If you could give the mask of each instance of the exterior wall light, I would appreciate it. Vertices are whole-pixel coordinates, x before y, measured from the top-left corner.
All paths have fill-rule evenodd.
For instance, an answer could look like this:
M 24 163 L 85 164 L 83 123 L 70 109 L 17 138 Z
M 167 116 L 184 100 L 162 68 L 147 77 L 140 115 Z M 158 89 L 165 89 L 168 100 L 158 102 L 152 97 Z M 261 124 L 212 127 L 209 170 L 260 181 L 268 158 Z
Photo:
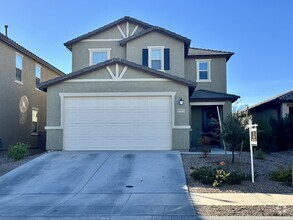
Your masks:
M 181 98 L 180 97 L 179 104 L 179 105 L 183 105 L 184 103 L 183 99 Z

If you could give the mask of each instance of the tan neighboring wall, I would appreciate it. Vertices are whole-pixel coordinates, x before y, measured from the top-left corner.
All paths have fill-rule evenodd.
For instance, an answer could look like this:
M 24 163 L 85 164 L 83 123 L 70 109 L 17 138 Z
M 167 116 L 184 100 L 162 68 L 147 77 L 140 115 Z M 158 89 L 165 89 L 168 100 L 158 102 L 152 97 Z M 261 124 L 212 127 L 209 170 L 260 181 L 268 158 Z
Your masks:
M 32 108 L 38 109 L 38 128 L 39 134 L 44 133 L 44 129 L 46 122 L 46 93 L 35 88 L 35 65 L 38 64 L 41 66 L 41 82 L 60 76 L 59 74 L 55 72 L 24 54 L 18 51 L 0 40 L 0 100 L 1 104 L 0 111 L 0 138 L 2 138 L 4 144 L 3 148 L 6 148 L 17 142 L 29 143 L 32 147 L 36 147 L 38 144 L 38 135 L 31 135 L 32 123 Z M 22 84 L 17 83 L 15 82 L 16 68 L 16 52 L 23 56 L 22 69 Z M 19 107 L 19 103 L 22 96 L 26 96 L 29 102 L 27 112 L 21 114 Z

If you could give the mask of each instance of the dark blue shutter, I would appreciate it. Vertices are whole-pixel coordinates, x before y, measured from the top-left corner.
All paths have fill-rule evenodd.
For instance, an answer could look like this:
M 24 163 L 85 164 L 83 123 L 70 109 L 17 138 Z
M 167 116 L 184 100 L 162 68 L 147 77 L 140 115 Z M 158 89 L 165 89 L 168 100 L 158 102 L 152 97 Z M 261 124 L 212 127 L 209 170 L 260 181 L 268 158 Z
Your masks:
M 169 48 L 165 48 L 164 51 L 164 70 L 170 70 L 170 49 Z
M 144 66 L 148 66 L 148 49 L 142 49 L 142 65 Z

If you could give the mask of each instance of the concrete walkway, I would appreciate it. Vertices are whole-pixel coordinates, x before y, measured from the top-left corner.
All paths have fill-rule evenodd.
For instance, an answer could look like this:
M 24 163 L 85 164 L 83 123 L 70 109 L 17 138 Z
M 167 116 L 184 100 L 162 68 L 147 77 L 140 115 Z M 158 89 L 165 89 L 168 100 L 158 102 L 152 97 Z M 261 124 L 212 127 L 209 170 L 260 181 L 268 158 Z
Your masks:
M 259 205 L 288 205 L 293 206 L 293 194 L 280 194 L 258 193 L 190 193 L 191 198 L 195 206 L 200 205 L 216 205 L 220 206 L 227 205 L 231 205 L 235 206 L 240 205 L 246 205 L 250 206 Z

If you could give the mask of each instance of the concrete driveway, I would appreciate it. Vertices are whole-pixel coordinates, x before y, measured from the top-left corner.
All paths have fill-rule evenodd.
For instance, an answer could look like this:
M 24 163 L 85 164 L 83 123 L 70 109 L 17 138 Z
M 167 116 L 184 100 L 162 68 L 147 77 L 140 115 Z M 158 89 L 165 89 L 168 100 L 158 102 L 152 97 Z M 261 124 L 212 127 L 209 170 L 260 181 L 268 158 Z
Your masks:
M 58 217 L 72 219 L 72 218 L 83 219 L 89 218 L 98 219 L 176 219 L 184 217 L 184 219 L 195 219 L 194 211 L 190 197 L 187 190 L 185 176 L 179 152 L 149 151 L 110 151 L 106 152 L 94 151 L 84 152 L 53 152 L 45 154 L 10 172 L 0 178 L 0 217 L 28 218 L 45 219 Z

